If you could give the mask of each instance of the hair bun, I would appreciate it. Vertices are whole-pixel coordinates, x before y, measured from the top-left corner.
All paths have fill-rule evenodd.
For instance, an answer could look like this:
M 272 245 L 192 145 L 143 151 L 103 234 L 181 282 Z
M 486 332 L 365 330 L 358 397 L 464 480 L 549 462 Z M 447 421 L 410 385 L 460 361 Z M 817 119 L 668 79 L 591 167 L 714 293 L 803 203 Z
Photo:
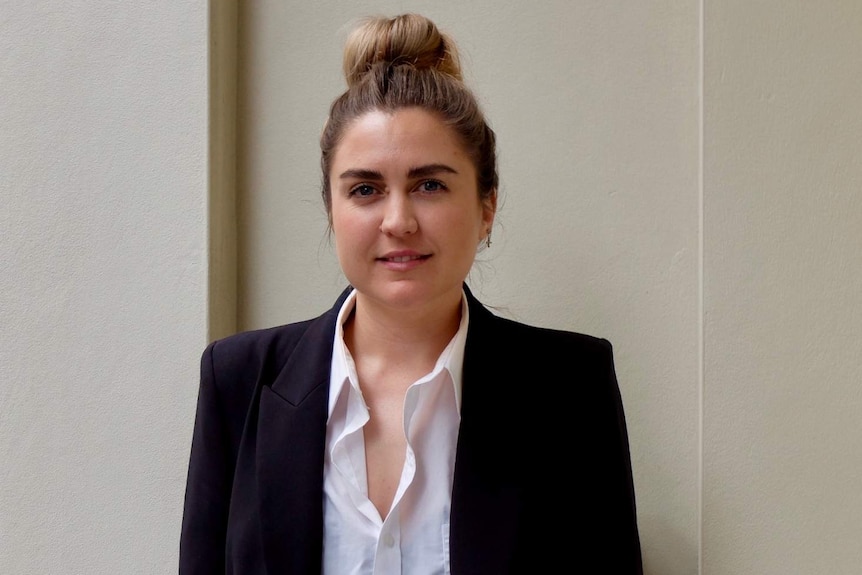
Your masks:
M 345 78 L 349 87 L 356 85 L 366 73 L 379 64 L 390 66 L 403 64 L 412 66 L 417 69 L 434 69 L 462 81 L 461 68 L 457 50 L 451 38 L 440 31 L 434 23 L 424 16 L 407 13 L 392 18 L 374 17 L 363 20 L 352 30 L 345 43 L 343 67 Z

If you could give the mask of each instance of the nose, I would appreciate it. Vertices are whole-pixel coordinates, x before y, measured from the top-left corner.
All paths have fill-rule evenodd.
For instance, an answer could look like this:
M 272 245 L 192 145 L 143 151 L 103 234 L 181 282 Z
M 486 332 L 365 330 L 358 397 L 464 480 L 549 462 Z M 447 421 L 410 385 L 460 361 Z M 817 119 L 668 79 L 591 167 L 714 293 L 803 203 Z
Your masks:
M 386 199 L 380 229 L 385 234 L 398 237 L 415 233 L 418 229 L 418 224 L 412 203 L 409 197 L 403 194 L 390 193 Z

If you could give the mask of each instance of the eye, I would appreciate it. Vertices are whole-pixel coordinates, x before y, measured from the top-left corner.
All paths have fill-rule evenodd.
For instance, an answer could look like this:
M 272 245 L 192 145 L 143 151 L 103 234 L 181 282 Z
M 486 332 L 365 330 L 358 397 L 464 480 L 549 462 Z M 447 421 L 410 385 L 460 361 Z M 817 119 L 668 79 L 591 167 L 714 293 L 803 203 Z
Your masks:
M 348 195 L 352 197 L 359 197 L 364 198 L 373 196 L 377 192 L 373 186 L 366 184 L 359 184 L 350 189 Z
M 430 193 L 434 193 L 444 191 L 446 188 L 444 184 L 436 180 L 426 180 L 421 183 L 418 188 L 419 192 Z

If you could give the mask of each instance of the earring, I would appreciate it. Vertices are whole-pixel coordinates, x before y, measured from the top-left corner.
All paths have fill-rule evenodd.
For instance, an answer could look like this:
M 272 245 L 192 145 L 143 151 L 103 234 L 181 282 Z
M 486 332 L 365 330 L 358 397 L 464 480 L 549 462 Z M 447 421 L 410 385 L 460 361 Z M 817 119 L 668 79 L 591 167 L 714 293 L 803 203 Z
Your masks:
M 489 230 L 486 237 L 486 247 L 489 248 L 491 247 L 491 231 Z

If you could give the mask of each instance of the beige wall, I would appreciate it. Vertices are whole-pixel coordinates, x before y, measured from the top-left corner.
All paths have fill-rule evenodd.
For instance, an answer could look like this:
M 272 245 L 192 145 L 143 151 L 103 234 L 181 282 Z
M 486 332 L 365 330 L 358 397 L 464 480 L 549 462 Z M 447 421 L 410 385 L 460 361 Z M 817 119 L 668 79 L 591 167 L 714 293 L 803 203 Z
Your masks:
M 703 572 L 710 575 L 749 573 L 768 574 L 859 573 L 862 565 L 862 193 L 862 4 L 856 0 L 793 3 L 726 0 L 706 3 L 705 32 L 703 229 L 704 249 L 703 492 Z
M 200 355 L 208 334 L 229 330 L 235 315 L 244 329 L 305 318 L 327 307 L 343 286 L 325 230 L 318 194 L 316 141 L 330 100 L 343 88 L 338 71 L 343 25 L 353 16 L 414 10 L 428 14 L 460 41 L 469 75 L 500 138 L 503 204 L 494 244 L 469 280 L 483 300 L 520 320 L 600 335 L 613 340 L 630 429 L 646 568 L 649 575 L 815 573 L 854 574 L 862 562 L 861 354 L 862 346 L 862 103 L 862 5 L 855 0 L 815 3 L 759 2 L 491 2 L 247 2 L 239 11 L 238 140 L 238 299 L 234 302 L 231 230 L 232 91 L 229 73 L 210 77 L 214 115 L 207 119 L 207 57 L 230 64 L 230 2 L 216 4 L 213 44 L 207 48 L 207 5 L 187 2 L 73 5 L 55 0 L 0 7 L 0 452 L 0 573 L 156 573 L 173 572 Z
M 0 2 L 0 574 L 147 575 L 176 572 L 176 554 L 200 355 L 206 341 L 207 319 L 207 6 L 199 2 L 48 2 Z

